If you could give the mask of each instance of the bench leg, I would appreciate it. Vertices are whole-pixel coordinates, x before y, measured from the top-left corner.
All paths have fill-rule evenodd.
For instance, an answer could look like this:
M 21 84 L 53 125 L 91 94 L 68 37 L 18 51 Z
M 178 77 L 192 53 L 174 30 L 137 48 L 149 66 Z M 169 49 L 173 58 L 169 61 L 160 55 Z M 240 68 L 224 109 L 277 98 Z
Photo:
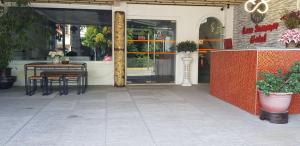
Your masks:
M 50 92 L 48 93 L 52 94 L 53 92 L 53 83 L 52 85 L 53 80 L 50 80 Z
M 37 80 L 33 80 L 33 86 L 35 92 L 37 89 Z
M 33 95 L 32 82 L 31 84 L 32 80 L 30 78 L 29 80 L 29 84 L 28 88 L 29 92 L 28 95 L 31 96 Z
M 77 79 L 77 93 L 79 96 L 82 91 L 81 83 L 79 82 L 81 82 L 81 78 L 79 76 Z
M 64 95 L 68 95 L 68 79 L 65 78 L 64 83 L 65 83 L 64 88 Z
M 63 79 L 64 81 L 63 77 L 59 77 L 59 92 L 60 96 L 63 95 L 64 91 L 63 92 L 64 88 L 63 90 L 64 87 L 64 85 L 63 81 L 64 83 Z
M 48 81 L 47 77 L 44 77 L 43 80 L 43 89 L 42 87 L 43 91 L 43 95 L 49 95 L 48 90 Z
M 40 88 L 42 89 L 44 84 L 44 80 L 42 78 L 40 81 Z

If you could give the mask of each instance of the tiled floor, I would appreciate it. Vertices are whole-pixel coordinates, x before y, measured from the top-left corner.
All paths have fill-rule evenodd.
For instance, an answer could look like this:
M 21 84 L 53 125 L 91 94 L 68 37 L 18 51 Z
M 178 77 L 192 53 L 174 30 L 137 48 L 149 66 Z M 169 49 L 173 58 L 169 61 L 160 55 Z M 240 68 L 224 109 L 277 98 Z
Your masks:
M 265 121 L 261 121 L 255 116 L 249 114 L 235 107 L 209 95 L 209 89 L 208 85 L 200 85 L 191 87 L 171 86 L 129 86 L 126 88 L 116 88 L 108 86 L 102 86 L 90 87 L 85 95 L 76 95 L 75 91 L 66 96 L 60 96 L 56 94 L 48 96 L 41 96 L 40 92 L 32 96 L 25 96 L 22 88 L 15 88 L 7 90 L 0 90 L 0 145 L 19 146 L 130 146 L 300 146 L 300 115 L 290 115 L 290 123 L 283 125 L 271 124 Z

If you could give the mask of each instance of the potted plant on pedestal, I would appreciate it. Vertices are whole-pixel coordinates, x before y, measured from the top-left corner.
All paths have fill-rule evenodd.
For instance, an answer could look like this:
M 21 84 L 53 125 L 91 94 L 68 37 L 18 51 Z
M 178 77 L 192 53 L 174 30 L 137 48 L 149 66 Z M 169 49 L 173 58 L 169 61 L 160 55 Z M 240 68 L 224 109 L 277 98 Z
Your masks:
M 190 80 L 191 72 L 190 65 L 192 61 L 192 57 L 190 56 L 191 52 L 192 52 L 196 51 L 197 47 L 195 42 L 193 41 L 185 41 L 177 44 L 177 52 L 181 52 L 185 54 L 184 55 L 181 59 L 182 59 L 184 65 L 183 80 L 181 85 L 184 86 L 190 86 L 192 85 Z
M 261 73 L 262 80 L 257 81 L 257 86 L 259 90 L 259 100 L 262 107 L 261 112 L 260 118 L 263 120 L 266 119 L 273 123 L 277 123 L 281 124 L 289 122 L 288 121 L 288 109 L 291 101 L 292 95 L 296 93 L 300 93 L 300 62 L 296 62 L 289 70 L 288 73 L 284 74 L 282 70 L 280 68 L 276 74 L 270 73 Z

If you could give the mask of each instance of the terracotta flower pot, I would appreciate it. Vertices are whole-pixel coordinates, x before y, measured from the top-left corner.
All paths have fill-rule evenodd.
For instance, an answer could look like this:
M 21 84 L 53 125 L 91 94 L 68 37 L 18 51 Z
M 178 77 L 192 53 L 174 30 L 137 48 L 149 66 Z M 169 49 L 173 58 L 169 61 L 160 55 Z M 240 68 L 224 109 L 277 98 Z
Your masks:
M 259 97 L 260 103 L 264 111 L 266 111 L 272 113 L 280 113 L 287 112 L 291 101 L 292 95 L 294 93 L 270 93 L 270 95 L 269 96 L 264 94 L 262 91 L 259 91 Z

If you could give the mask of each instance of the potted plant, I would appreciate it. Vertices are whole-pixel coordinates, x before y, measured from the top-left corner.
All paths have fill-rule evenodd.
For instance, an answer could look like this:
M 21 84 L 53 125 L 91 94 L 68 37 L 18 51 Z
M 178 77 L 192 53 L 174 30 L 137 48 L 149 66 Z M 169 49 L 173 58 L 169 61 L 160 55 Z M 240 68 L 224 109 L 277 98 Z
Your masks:
M 29 12 L 28 7 L 26 7 L 30 4 L 30 0 L 17 0 L 13 2 L 16 2 L 11 4 L 11 7 L 7 7 L 5 1 L 1 1 L 3 6 L 4 5 L 5 5 L 6 9 L 0 16 L 0 27 L 1 25 L 0 34 L 0 89 L 5 89 L 10 88 L 13 84 L 15 82 L 16 78 L 15 76 L 11 76 L 11 68 L 8 67 L 10 62 L 13 58 L 13 54 L 16 49 L 25 48 L 26 46 L 23 42 L 27 40 L 26 34 L 24 30 L 33 20 L 32 17 L 26 15 L 22 12 Z M 22 11 L 16 11 L 17 7 L 22 7 Z M 12 1 L 8 1 L 6 2 L 10 2 Z
M 181 52 L 184 53 L 184 56 L 181 58 L 183 62 L 184 66 L 184 73 L 183 80 L 181 85 L 184 86 L 190 86 L 192 85 L 190 79 L 190 75 L 191 71 L 190 69 L 190 65 L 192 61 L 192 57 L 190 57 L 190 53 L 196 51 L 197 47 L 196 43 L 193 41 L 186 41 L 178 43 L 176 47 L 177 47 L 177 52 Z
M 300 32 L 298 30 L 294 29 L 289 29 L 285 31 L 284 31 L 279 40 L 278 41 L 283 44 L 287 46 L 285 47 L 292 48 L 296 48 L 297 46 L 300 42 Z
M 300 23 L 300 11 L 285 11 L 285 12 L 281 18 L 279 19 L 282 20 L 284 22 L 285 26 L 289 29 L 293 29 L 298 28 L 298 27 Z
M 300 62 L 296 62 L 293 66 L 291 66 L 288 72 L 289 73 L 284 74 L 282 70 L 280 68 L 276 74 L 266 72 L 259 74 L 262 78 L 261 80 L 257 81 L 257 86 L 259 90 L 259 100 L 262 107 L 262 110 L 269 113 L 287 113 L 291 101 L 292 95 L 296 93 L 300 93 Z

